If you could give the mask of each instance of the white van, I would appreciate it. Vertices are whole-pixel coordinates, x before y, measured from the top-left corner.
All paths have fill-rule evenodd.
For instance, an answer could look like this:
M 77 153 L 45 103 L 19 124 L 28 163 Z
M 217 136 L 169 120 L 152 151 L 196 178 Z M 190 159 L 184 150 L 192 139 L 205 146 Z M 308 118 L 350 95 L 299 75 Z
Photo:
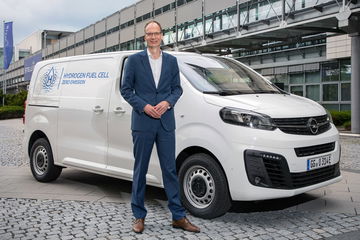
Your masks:
M 224 214 L 231 207 L 231 201 L 260 200 L 289 197 L 331 184 L 341 180 L 339 165 L 340 155 L 339 134 L 326 110 L 314 101 L 284 92 L 249 67 L 229 58 L 201 55 L 193 53 L 171 52 L 178 59 L 183 94 L 175 107 L 176 124 L 176 157 L 183 204 L 193 215 L 205 218 L 212 218 Z M 136 51 L 105 53 L 61 58 L 39 62 L 35 67 L 29 88 L 25 118 L 25 129 L 26 151 L 30 158 L 30 164 L 33 175 L 38 181 L 45 182 L 56 180 L 64 167 L 71 167 L 91 172 L 128 180 L 132 180 L 134 158 L 132 150 L 132 140 L 130 127 L 131 107 L 120 95 L 121 81 L 127 57 Z M 160 168 L 155 147 L 147 176 L 147 184 L 159 187 L 163 186 Z

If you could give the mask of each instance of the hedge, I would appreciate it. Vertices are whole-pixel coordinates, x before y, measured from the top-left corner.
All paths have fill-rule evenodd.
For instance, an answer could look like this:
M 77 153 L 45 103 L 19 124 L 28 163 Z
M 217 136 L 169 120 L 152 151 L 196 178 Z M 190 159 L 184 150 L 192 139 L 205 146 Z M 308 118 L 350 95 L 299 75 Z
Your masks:
M 5 105 L 14 106 L 23 106 L 25 101 L 27 97 L 27 91 L 23 90 L 21 90 L 21 91 L 15 94 L 6 94 L 5 97 Z
M 343 126 L 344 123 L 350 121 L 351 121 L 351 111 L 330 111 L 331 117 L 332 115 L 333 123 L 337 126 Z
M 344 123 L 343 126 L 345 129 L 345 130 L 350 131 L 351 129 L 351 121 L 348 121 Z
M 21 118 L 23 116 L 24 112 L 24 107 L 22 106 L 2 106 L 4 107 L 0 107 L 0 120 L 6 119 L 17 118 Z

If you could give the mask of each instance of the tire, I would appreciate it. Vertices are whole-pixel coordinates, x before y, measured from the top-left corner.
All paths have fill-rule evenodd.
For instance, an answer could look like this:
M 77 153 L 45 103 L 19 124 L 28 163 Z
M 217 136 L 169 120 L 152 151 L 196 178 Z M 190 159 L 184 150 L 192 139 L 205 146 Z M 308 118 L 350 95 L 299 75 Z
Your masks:
M 50 144 L 46 139 L 40 138 L 35 141 L 31 148 L 30 155 L 30 165 L 32 173 L 34 177 L 37 181 L 44 182 L 48 182 L 56 180 L 62 172 L 62 167 L 54 165 L 53 156 Z
M 183 203 L 185 207 L 192 215 L 206 219 L 214 218 L 224 214 L 231 208 L 231 201 L 226 178 L 220 166 L 212 157 L 207 154 L 202 153 L 198 153 L 187 158 L 181 166 L 179 172 L 180 192 Z

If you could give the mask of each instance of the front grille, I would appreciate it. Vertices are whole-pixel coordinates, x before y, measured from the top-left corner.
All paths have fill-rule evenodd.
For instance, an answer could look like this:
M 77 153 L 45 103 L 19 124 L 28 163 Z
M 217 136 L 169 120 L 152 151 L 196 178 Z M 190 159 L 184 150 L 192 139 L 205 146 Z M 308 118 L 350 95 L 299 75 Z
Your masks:
M 323 182 L 334 178 L 340 175 L 339 163 L 329 166 L 309 171 L 297 173 L 291 173 L 286 160 L 283 156 L 276 154 L 250 150 L 245 150 L 245 165 L 248 178 L 251 184 L 261 187 L 281 189 L 292 189 L 304 187 Z
M 301 157 L 314 155 L 324 153 L 333 151 L 335 148 L 335 142 L 330 142 L 332 143 L 329 143 L 318 145 L 311 146 L 298 148 L 295 148 L 295 150 L 297 157 Z
M 293 182 L 293 187 L 295 188 L 299 188 L 319 183 L 329 180 L 340 175 L 339 167 L 339 163 L 337 163 L 337 164 L 322 168 L 313 170 L 307 172 L 295 173 L 291 173 L 291 177 Z
M 323 133 L 330 129 L 331 126 L 329 121 L 327 115 L 322 115 L 324 116 L 309 117 L 297 118 L 274 118 L 273 120 L 278 128 L 282 131 L 289 134 L 306 135 L 315 135 Z M 309 126 L 309 119 L 315 119 L 317 123 L 318 128 L 316 132 L 317 133 L 312 132 L 310 127 Z

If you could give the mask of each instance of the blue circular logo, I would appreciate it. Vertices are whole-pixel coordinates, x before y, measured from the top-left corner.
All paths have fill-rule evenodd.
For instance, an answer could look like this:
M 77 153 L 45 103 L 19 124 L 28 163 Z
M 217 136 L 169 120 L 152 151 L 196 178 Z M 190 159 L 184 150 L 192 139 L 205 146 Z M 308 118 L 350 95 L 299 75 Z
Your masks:
M 51 67 L 47 72 L 46 71 L 43 77 L 43 83 L 42 85 L 44 90 L 48 92 L 52 90 L 56 82 L 58 75 L 58 73 L 55 67 Z

